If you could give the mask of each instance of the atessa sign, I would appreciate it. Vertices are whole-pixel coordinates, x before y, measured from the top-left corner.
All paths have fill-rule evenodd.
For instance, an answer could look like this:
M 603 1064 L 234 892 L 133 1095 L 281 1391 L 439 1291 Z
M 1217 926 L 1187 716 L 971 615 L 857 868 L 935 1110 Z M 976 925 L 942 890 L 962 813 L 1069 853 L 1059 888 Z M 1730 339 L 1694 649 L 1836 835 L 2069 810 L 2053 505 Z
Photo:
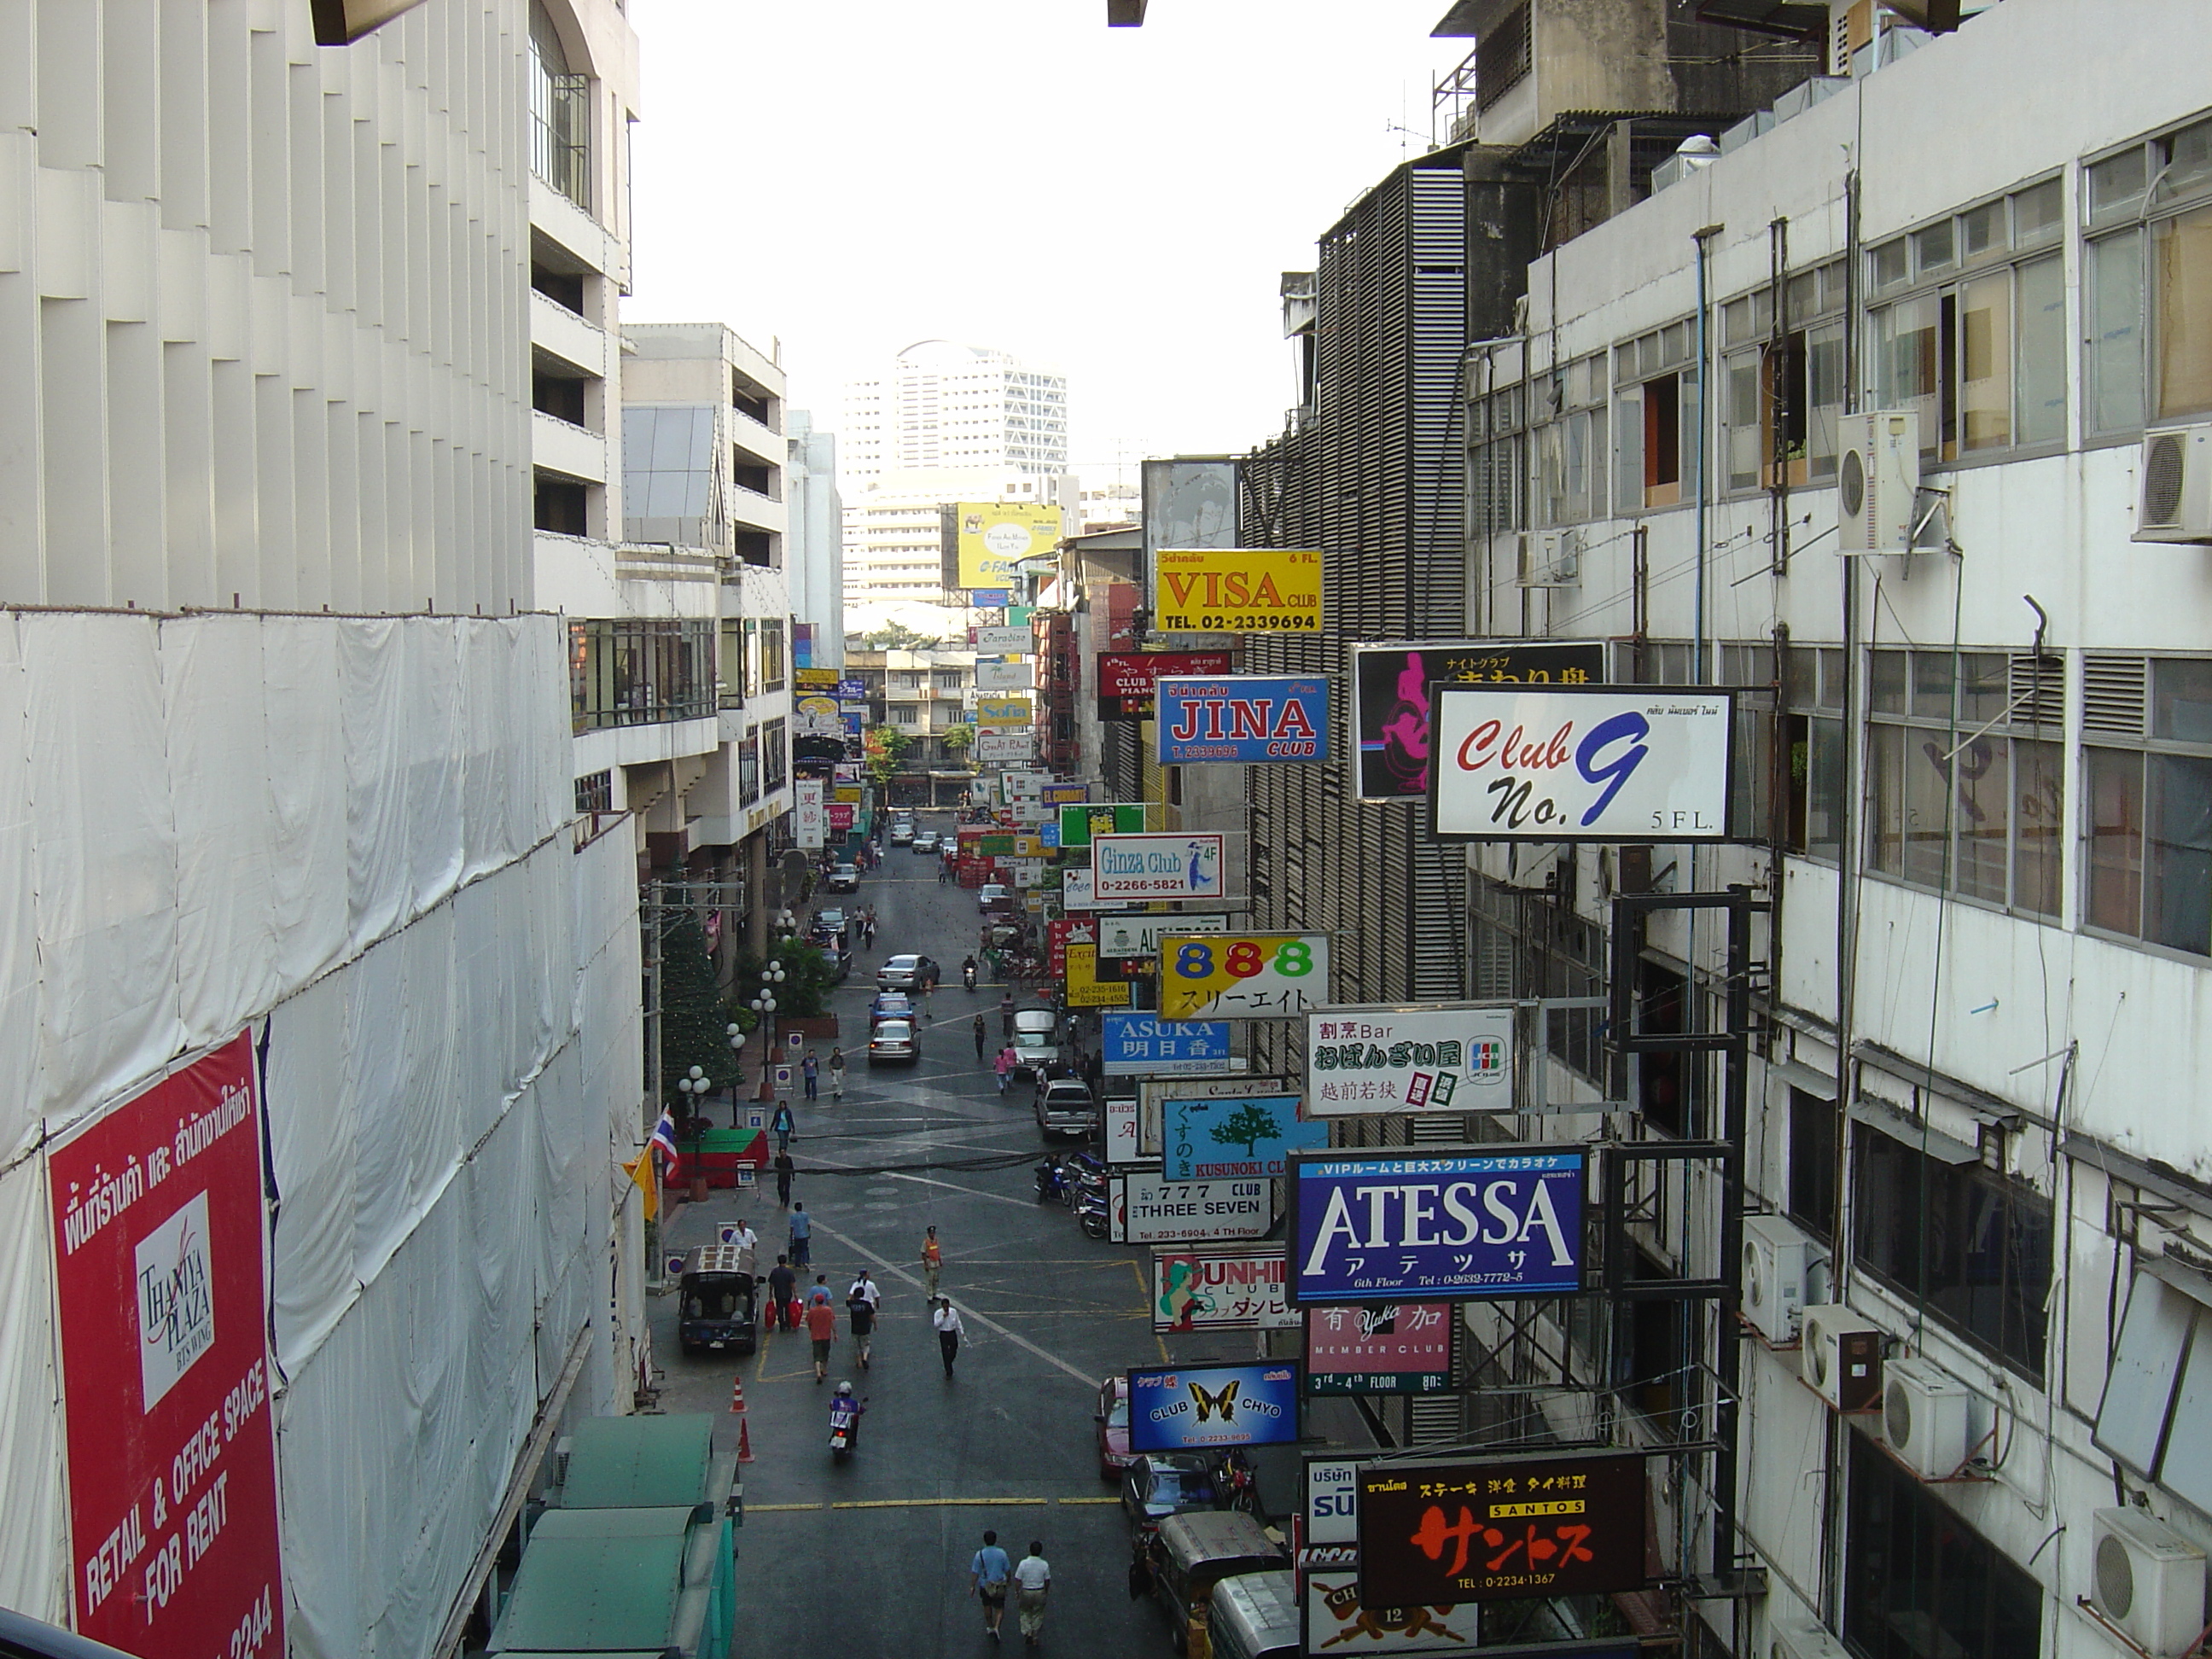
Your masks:
M 1289 1164 L 1291 1300 L 1310 1305 L 1569 1294 L 1582 1290 L 1584 1148 L 1532 1146 L 1461 1151 L 1440 1148 L 1417 1156 L 1389 1152 L 1292 1153 Z
M 1731 780 L 1731 693 L 1710 688 L 1481 686 L 1437 683 L 1431 689 L 1434 753 L 1431 788 L 1435 833 L 1444 838 L 1554 842 L 1717 841 L 1726 838 Z
M 1097 658 L 1097 708 L 1100 720 L 1110 721 L 1139 721 L 1153 718 L 1157 683 L 1164 676 L 1217 675 L 1229 673 L 1233 665 L 1233 655 L 1226 651 L 1193 653 L 1101 653 Z
M 1640 1454 L 1564 1455 L 1410 1465 L 1373 1462 L 1358 1471 L 1359 1587 L 1362 1601 L 1382 1605 L 1601 1594 L 1638 1588 L 1646 1583 L 1646 1462 Z

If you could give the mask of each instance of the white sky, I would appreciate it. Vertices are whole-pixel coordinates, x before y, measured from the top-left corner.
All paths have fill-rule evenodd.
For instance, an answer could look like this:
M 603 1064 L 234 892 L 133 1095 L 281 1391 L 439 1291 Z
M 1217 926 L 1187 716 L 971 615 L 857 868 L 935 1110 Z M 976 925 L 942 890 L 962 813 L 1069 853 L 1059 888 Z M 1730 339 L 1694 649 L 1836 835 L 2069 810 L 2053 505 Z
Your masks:
M 1142 29 L 1108 29 L 1103 0 L 630 0 L 642 51 L 642 118 L 635 133 L 633 321 L 722 320 L 764 350 L 780 337 L 793 404 L 834 428 L 842 384 L 931 336 L 1000 347 L 1069 376 L 1072 460 L 1094 485 L 1147 453 L 1239 452 L 1275 434 L 1295 393 L 1276 293 L 1280 271 L 1312 266 L 1315 239 L 1393 164 L 1426 146 L 1431 86 L 1473 43 L 1427 38 L 1449 0 L 1153 0 Z

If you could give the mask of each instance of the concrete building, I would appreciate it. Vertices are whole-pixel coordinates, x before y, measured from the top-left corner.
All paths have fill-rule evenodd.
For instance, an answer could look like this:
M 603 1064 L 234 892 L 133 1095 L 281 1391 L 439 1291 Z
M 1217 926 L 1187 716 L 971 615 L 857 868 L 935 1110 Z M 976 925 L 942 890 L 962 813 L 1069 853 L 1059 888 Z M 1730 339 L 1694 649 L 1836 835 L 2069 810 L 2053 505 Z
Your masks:
M 1718 1403 L 1699 1373 L 1723 1343 L 1740 1347 L 1739 1554 L 1710 1557 L 1711 1467 L 1689 1455 L 1654 1502 L 1671 1571 L 1712 1575 L 1715 1599 L 1692 1602 L 1707 1652 L 2101 1658 L 2190 1646 L 2203 1625 L 2212 1488 L 2197 1468 L 2209 1427 L 2185 1357 L 2212 1331 L 2212 1164 L 2191 1060 L 2212 992 L 2212 896 L 2203 805 L 2212 780 L 2212 616 L 2193 466 L 2212 400 L 2202 343 L 2212 260 L 2212 106 L 2198 72 L 2212 21 L 2188 1 L 2006 0 L 1943 37 L 1898 29 L 1858 43 L 1850 78 L 1814 84 L 1718 139 L 1718 154 L 1531 266 L 1525 327 L 1474 352 L 1463 428 L 1474 437 L 1466 620 L 1477 634 L 1614 640 L 1615 678 L 1737 687 L 1737 847 L 1534 849 L 1479 847 L 1468 858 L 1475 994 L 1567 997 L 1603 982 L 1615 893 L 1748 886 L 1776 908 L 1761 939 L 1746 1209 L 1754 1212 L 1741 1324 L 1709 1310 L 1601 1321 L 1576 1304 L 1477 1316 L 1484 1385 L 1524 1389 L 1522 1431 L 1571 1435 L 1589 1406 L 1562 1376 L 1607 1378 L 1623 1437 L 1662 1455 Z M 1711 1084 L 1671 1059 L 1613 1071 L 1585 1017 L 1565 1013 L 1541 1032 L 1533 1100 L 1589 1107 L 1518 1124 L 1531 1139 L 1668 1139 L 1711 1128 Z M 1726 992 L 1712 927 L 1696 934 L 1657 919 L 1637 943 L 1638 1018 L 1668 1030 L 1716 1030 Z M 1869 410 L 1909 413 L 1915 550 L 1859 554 L 1860 518 L 1838 505 Z M 1705 1272 L 1723 1195 L 1693 1173 L 1635 1231 L 1635 1278 Z M 1841 1413 L 1819 1389 L 1819 1328 L 1862 1331 L 1887 1387 L 1872 1412 Z M 2178 499 L 2145 492 L 2182 453 Z M 1821 1310 L 1794 1316 L 1776 1285 Z
M 641 1197 L 621 1169 L 643 1139 L 635 859 L 627 836 L 575 813 L 562 618 L 549 613 L 541 571 L 603 544 L 611 289 L 623 279 L 623 173 L 636 48 L 617 0 L 428 0 L 348 46 L 319 45 L 308 5 L 134 7 L 86 3 L 0 10 L 0 1602 L 136 1650 L 409 1656 L 450 1649 L 553 1438 L 574 1417 L 628 1408 L 645 1370 Z M 558 522 L 559 550 L 532 544 L 533 506 Z M 116 1286 L 191 1291 L 166 1310 Z
M 878 651 L 855 648 L 847 651 L 846 672 L 866 687 L 868 726 L 888 726 L 910 739 L 885 799 L 893 805 L 948 805 L 964 801 L 972 769 L 970 744 L 958 737 L 948 742 L 948 732 L 972 737 L 976 716 L 976 655 L 973 651 L 957 648 Z
M 787 449 L 785 477 L 787 507 L 786 573 L 796 626 L 805 632 L 800 666 L 837 669 L 843 660 L 845 589 L 842 504 L 836 477 L 837 434 L 816 428 L 808 411 L 787 410 L 786 419 Z
M 1006 352 L 929 339 L 905 348 L 883 373 L 846 385 L 840 427 L 843 476 L 857 494 L 901 471 L 1005 469 L 1029 477 L 1052 478 L 1067 471 L 1066 387 L 1065 378 L 1022 363 Z
M 635 605 L 681 616 L 680 626 L 708 629 L 714 673 L 700 684 L 702 719 L 659 726 L 674 753 L 625 767 L 626 805 L 638 817 L 653 870 L 713 885 L 730 949 L 765 949 L 769 914 L 785 901 L 771 886 L 770 860 L 789 843 L 793 617 L 784 563 L 788 509 L 783 478 L 790 447 L 783 428 L 784 373 L 775 361 L 720 324 L 635 325 L 625 332 L 623 465 L 627 483 L 624 598 Z M 656 729 L 621 725 L 617 733 Z M 703 624 L 690 618 L 705 606 Z

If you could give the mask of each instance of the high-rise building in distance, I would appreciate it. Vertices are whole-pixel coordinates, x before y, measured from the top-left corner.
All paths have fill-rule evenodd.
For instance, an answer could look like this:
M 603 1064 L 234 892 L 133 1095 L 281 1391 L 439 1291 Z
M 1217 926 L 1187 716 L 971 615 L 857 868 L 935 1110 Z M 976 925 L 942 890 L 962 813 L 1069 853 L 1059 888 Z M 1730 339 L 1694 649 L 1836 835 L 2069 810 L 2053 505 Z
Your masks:
M 882 374 L 847 383 L 840 434 L 842 474 L 848 487 L 873 488 L 888 475 L 942 469 L 1003 469 L 1024 475 L 1055 476 L 1067 470 L 1066 378 L 1026 366 L 1006 352 L 933 338 L 908 346 Z

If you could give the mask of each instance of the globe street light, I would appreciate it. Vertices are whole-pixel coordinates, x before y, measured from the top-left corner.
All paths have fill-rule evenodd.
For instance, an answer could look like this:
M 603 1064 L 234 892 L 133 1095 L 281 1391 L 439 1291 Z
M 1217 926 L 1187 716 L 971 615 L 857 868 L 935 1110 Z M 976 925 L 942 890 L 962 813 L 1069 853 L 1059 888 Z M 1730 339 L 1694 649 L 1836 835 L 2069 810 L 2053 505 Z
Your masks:
M 739 1127 L 740 1104 L 740 1092 L 743 1082 L 742 1052 L 746 1043 L 746 1036 L 740 1025 L 733 1022 L 726 1025 L 726 1034 L 732 1055 L 733 1079 L 732 1086 L 732 1130 Z

